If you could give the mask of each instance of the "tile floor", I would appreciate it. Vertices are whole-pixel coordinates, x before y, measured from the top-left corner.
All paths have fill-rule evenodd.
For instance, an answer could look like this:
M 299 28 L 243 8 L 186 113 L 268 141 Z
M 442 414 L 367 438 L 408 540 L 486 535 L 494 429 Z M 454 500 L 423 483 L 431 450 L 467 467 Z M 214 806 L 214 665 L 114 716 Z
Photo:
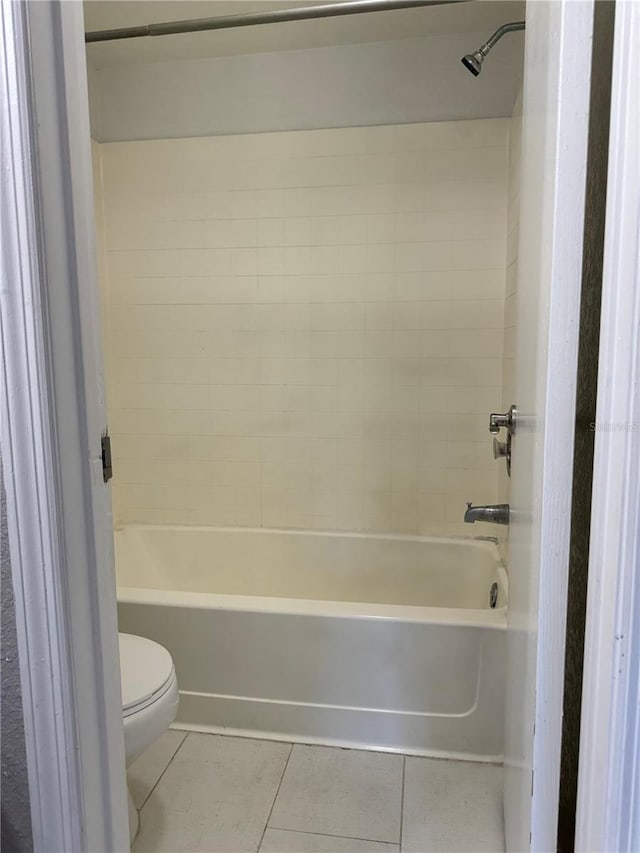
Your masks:
M 388 754 L 174 731 L 168 731 L 129 768 L 129 783 L 140 814 L 141 828 L 133 848 L 134 853 L 482 853 L 500 853 L 504 850 L 501 792 L 501 767 Z

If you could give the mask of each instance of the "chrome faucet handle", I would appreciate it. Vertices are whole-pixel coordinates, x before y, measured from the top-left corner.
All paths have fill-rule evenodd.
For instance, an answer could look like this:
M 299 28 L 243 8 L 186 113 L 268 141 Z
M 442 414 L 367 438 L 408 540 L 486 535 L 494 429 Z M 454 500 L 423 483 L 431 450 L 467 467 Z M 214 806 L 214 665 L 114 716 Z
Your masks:
M 508 458 L 510 455 L 510 450 L 508 442 L 502 442 L 497 438 L 493 438 L 493 453 L 494 459 L 504 458 L 504 457 Z
M 497 438 L 494 437 L 493 442 L 493 455 L 494 459 L 504 458 L 506 462 L 506 467 L 508 476 L 511 477 L 511 459 L 512 437 L 511 433 L 508 431 L 506 441 L 501 441 Z
M 501 428 L 506 428 L 510 435 L 515 434 L 516 424 L 515 420 L 517 411 L 515 405 L 511 405 L 507 413 L 491 413 L 489 419 L 489 432 L 492 434 L 498 434 Z

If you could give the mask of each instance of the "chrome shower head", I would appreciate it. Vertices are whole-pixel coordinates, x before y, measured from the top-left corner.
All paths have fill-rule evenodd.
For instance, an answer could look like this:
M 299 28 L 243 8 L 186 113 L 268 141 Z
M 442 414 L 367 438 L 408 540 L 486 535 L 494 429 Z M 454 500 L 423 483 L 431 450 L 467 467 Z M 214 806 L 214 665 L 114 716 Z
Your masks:
M 525 21 L 508 23 L 502 26 L 477 50 L 464 56 L 461 60 L 462 64 L 476 77 L 480 74 L 483 61 L 494 46 L 506 33 L 525 29 Z
M 462 64 L 475 76 L 479 75 L 481 71 L 481 68 L 484 57 L 480 50 L 470 54 L 465 55 L 461 60 Z

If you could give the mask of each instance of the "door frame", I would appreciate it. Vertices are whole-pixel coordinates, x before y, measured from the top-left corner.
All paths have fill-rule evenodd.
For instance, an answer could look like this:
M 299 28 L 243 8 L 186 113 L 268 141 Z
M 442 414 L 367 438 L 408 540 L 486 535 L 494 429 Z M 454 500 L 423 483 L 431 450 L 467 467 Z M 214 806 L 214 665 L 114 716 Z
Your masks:
M 2 133 L 11 142 L 2 149 L 2 180 L 11 179 L 0 199 L 8 239 L 3 243 L 3 273 L 15 286 L 0 289 L 1 327 L 4 364 L 1 413 L 3 458 L 6 482 L 34 842 L 35 851 L 127 851 L 128 833 L 112 555 L 100 550 L 109 516 L 108 491 L 102 483 L 99 427 L 104 410 L 98 357 L 97 282 L 93 241 L 88 111 L 81 4 L 50 0 L 40 3 L 2 3 L 0 17 L 4 62 L 0 69 Z M 596 845 L 594 839 L 632 837 L 632 800 L 606 769 L 622 759 L 628 780 L 638 775 L 631 756 L 622 757 L 625 738 L 639 735 L 640 717 L 633 688 L 631 658 L 618 676 L 612 664 L 612 648 L 619 664 L 623 650 L 615 632 L 624 623 L 637 634 L 640 615 L 637 587 L 629 587 L 639 536 L 632 522 L 629 481 L 611 475 L 621 466 L 628 477 L 638 463 L 638 436 L 631 436 L 613 462 L 612 434 L 597 434 L 592 549 L 578 822 L 579 850 L 631 849 Z M 636 201 L 624 189 L 638 173 L 638 138 L 624 140 L 631 121 L 638 121 L 639 90 L 623 75 L 639 52 L 638 4 L 620 3 L 616 31 L 612 143 L 603 318 L 613 324 L 603 328 L 600 368 L 603 389 L 597 418 L 640 417 L 637 399 L 631 409 L 629 392 L 640 379 L 638 301 L 629 305 L 629 275 L 635 275 L 639 294 L 638 232 L 623 226 Z M 627 522 L 621 537 L 605 508 L 625 508 Z M 575 75 L 575 56 L 562 54 L 560 74 Z M 556 0 L 559 8 L 572 0 Z
M 636 68 L 640 43 L 640 4 L 620 1 L 616 6 L 602 300 L 594 462 L 583 689 L 576 825 L 576 850 L 624 853 L 640 850 L 640 762 L 637 758 L 640 741 L 640 478 L 640 243 L 640 77 Z
M 81 3 L 54 2 L 0 3 L 0 83 L 2 262 L 0 321 L 3 363 L 0 408 L 2 449 L 23 709 L 33 848 L 50 853 L 125 851 L 129 849 L 127 806 L 114 573 L 109 531 L 110 495 L 102 476 L 101 435 L 105 425 L 101 373 L 86 72 Z

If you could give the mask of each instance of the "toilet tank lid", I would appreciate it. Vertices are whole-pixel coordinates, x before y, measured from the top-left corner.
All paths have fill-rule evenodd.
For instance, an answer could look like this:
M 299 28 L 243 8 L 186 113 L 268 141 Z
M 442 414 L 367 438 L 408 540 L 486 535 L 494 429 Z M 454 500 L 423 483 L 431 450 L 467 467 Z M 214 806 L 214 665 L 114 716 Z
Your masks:
M 174 669 L 172 659 L 168 651 L 161 645 L 146 638 L 128 634 L 120 633 L 119 640 L 123 711 L 148 700 L 153 694 L 161 692 L 173 674 Z

